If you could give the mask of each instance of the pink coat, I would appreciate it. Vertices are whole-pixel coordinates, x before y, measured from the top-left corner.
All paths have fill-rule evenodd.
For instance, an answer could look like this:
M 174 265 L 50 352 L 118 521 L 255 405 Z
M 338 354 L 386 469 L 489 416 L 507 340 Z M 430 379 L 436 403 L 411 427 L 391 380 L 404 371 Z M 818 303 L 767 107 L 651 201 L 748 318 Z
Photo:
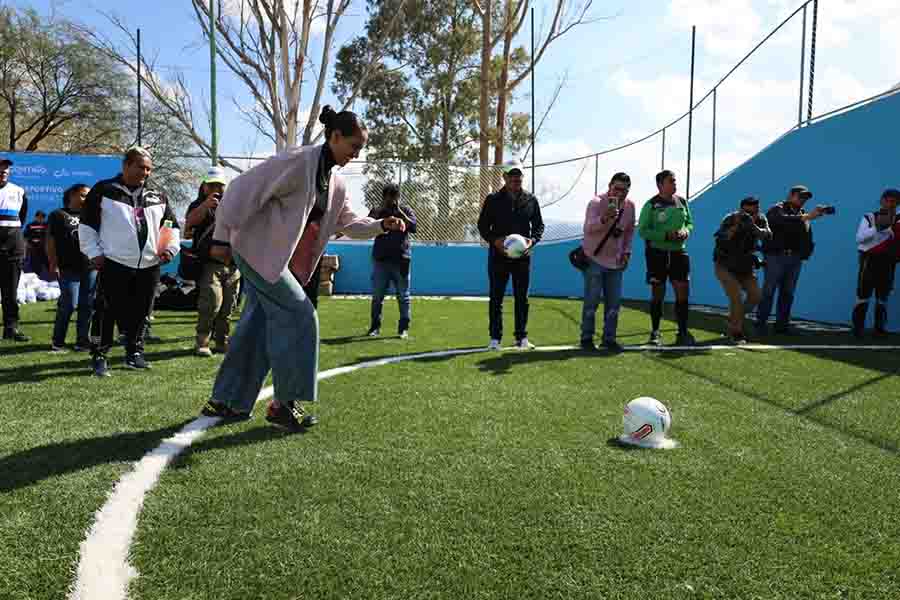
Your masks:
M 217 209 L 213 239 L 229 242 L 236 253 L 267 281 L 275 284 L 290 262 L 294 273 L 303 284 L 307 283 L 330 238 L 338 232 L 359 239 L 372 238 L 384 232 L 380 220 L 359 216 L 353 212 L 343 179 L 332 169 L 327 208 L 321 220 L 318 235 L 307 248 L 299 249 L 298 245 L 309 215 L 316 202 L 315 178 L 322 146 L 291 147 L 243 173 L 230 183 Z
M 623 256 L 631 253 L 633 239 L 635 231 L 635 205 L 631 200 L 626 198 L 619 207 L 623 212 L 617 226 L 624 231 L 620 237 L 609 237 L 599 254 L 594 256 L 594 252 L 616 220 L 611 219 L 606 223 L 602 222 L 609 204 L 608 195 L 604 193 L 593 198 L 587 206 L 584 227 L 584 237 L 582 246 L 586 254 L 599 264 L 609 269 L 618 269 L 623 267 Z

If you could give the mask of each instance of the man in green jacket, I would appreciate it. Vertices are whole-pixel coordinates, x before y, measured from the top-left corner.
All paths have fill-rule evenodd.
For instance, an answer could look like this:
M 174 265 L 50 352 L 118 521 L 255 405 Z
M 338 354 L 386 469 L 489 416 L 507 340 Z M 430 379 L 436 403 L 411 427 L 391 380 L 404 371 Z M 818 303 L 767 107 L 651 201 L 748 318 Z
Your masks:
M 666 281 L 670 279 L 676 298 L 675 311 L 678 328 L 676 346 L 690 346 L 696 342 L 687 327 L 689 290 L 690 260 L 685 248 L 686 242 L 693 229 L 693 221 L 687 201 L 676 194 L 676 180 L 673 171 L 665 170 L 655 176 L 659 193 L 645 203 L 640 214 L 638 228 L 640 236 L 646 240 L 646 256 L 647 282 L 651 285 L 652 295 L 650 311 L 652 326 L 649 344 L 657 346 L 661 345 L 660 325 L 666 288 Z

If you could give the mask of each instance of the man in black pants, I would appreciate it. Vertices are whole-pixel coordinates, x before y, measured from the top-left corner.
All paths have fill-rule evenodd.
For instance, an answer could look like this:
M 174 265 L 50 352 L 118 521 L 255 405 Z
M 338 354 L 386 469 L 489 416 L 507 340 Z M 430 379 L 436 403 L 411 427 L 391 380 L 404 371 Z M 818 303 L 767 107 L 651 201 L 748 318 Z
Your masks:
M 125 154 L 122 173 L 111 179 L 98 182 L 89 193 L 82 212 L 79 233 L 81 250 L 93 263 L 99 274 L 95 314 L 91 330 L 91 350 L 94 375 L 101 377 L 109 375 L 107 355 L 113 341 L 113 330 L 116 321 L 126 335 L 126 367 L 133 369 L 146 369 L 150 367 L 143 357 L 144 328 L 160 276 L 160 265 L 172 260 L 180 248 L 180 235 L 177 223 L 164 195 L 146 186 L 146 181 L 152 171 L 152 159 L 144 148 L 134 147 Z
M 9 178 L 13 162 L 3 157 L 0 161 L 0 301 L 2 301 L 3 323 L 3 339 L 26 343 L 30 338 L 18 330 L 19 310 L 17 299 L 18 288 L 25 251 L 25 242 L 21 228 L 28 211 L 26 194 L 22 188 L 9 182 Z
M 897 247 L 900 228 L 898 223 L 897 206 L 900 201 L 900 190 L 888 189 L 883 192 L 878 211 L 864 214 L 859 225 L 856 237 L 859 253 L 859 265 L 857 291 L 857 301 L 852 314 L 853 330 L 856 337 L 863 337 L 870 298 L 874 291 L 876 298 L 874 331 L 876 336 L 887 335 L 887 302 L 893 288 L 897 258 Z
M 500 350 L 502 334 L 502 305 L 508 282 L 512 276 L 515 303 L 515 330 L 516 346 L 521 349 L 534 349 L 527 336 L 528 297 L 530 278 L 530 252 L 533 245 L 539 242 L 544 232 L 544 226 L 538 201 L 534 195 L 525 191 L 522 186 L 523 173 L 517 162 L 506 166 L 504 170 L 505 185 L 496 193 L 488 195 L 482 207 L 478 223 L 479 231 L 482 237 L 489 245 L 488 268 L 490 287 L 489 320 L 490 324 L 490 350 Z M 518 233 L 528 241 L 528 251 L 520 258 L 513 259 L 506 254 L 503 244 L 506 236 Z

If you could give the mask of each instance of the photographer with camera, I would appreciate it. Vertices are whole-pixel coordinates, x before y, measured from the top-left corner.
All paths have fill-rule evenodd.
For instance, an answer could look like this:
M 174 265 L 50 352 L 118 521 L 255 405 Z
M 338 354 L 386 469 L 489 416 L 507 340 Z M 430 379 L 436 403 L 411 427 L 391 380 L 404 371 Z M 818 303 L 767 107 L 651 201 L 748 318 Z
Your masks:
M 900 222 L 898 224 L 897 205 L 900 200 L 900 190 L 888 189 L 883 192 L 880 201 L 880 210 L 863 215 L 856 236 L 859 253 L 859 265 L 857 289 L 857 301 L 852 314 L 853 332 L 856 337 L 863 337 L 869 301 L 874 291 L 876 297 L 875 318 L 875 334 L 879 336 L 886 335 L 887 311 L 887 301 L 893 287 L 898 251 L 898 236 L 900 236 Z
M 227 175 L 221 167 L 211 167 L 202 182 L 197 199 L 187 208 L 186 229 L 192 239 L 191 253 L 199 262 L 196 284 L 198 291 L 198 316 L 195 351 L 198 356 L 211 357 L 210 336 L 214 338 L 216 352 L 225 353 L 227 349 L 232 309 L 237 300 L 238 287 L 241 275 L 235 263 L 229 260 L 223 262 L 211 256 L 212 236 L 215 226 L 215 213 L 228 182 Z
M 745 314 L 753 309 L 760 301 L 761 295 L 754 270 L 759 267 L 759 260 L 755 253 L 759 240 L 768 240 L 773 236 L 765 217 L 759 213 L 759 199 L 751 196 L 741 200 L 740 210 L 727 214 L 715 235 L 715 246 L 714 253 L 715 273 L 729 299 L 729 315 L 727 336 L 732 343 L 740 345 L 746 343 L 743 328 Z
M 624 348 L 615 340 L 621 302 L 623 274 L 630 260 L 635 229 L 635 205 L 628 196 L 631 184 L 630 176 L 623 172 L 613 174 L 607 193 L 594 197 L 587 206 L 584 225 L 583 252 L 589 259 L 588 265 L 583 272 L 585 283 L 581 325 L 581 349 L 594 352 L 597 348 L 594 343 L 596 311 L 602 298 L 604 304 L 604 315 L 602 345 L 612 352 L 622 352 Z
M 792 303 L 803 262 L 812 255 L 814 247 L 811 222 L 823 215 L 834 214 L 835 210 L 832 206 L 820 205 L 807 214 L 802 207 L 813 195 L 806 186 L 798 185 L 791 188 L 787 199 L 772 206 L 766 214 L 773 236 L 763 243 L 763 250 L 766 260 L 762 300 L 757 307 L 756 328 L 758 335 L 767 335 L 767 323 L 777 290 L 778 294 L 775 329 L 776 334 L 791 334 L 789 326 Z

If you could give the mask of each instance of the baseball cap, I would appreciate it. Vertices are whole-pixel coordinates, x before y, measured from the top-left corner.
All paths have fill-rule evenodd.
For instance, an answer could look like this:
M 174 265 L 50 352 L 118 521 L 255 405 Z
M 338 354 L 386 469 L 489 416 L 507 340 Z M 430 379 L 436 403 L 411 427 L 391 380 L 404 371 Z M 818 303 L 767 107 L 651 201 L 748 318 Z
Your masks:
M 794 185 L 790 190 L 791 194 L 797 193 L 803 198 L 811 198 L 813 195 L 811 191 L 805 186 L 801 185 Z
M 503 167 L 503 175 L 509 175 L 517 171 L 521 175 L 523 172 L 521 163 L 517 160 L 512 160 L 505 163 Z
M 750 195 L 741 200 L 740 205 L 742 207 L 746 205 L 759 205 L 760 201 L 758 197 Z
M 203 184 L 212 183 L 218 183 L 224 185 L 228 185 L 229 179 L 225 169 L 218 167 L 210 167 L 202 181 Z

